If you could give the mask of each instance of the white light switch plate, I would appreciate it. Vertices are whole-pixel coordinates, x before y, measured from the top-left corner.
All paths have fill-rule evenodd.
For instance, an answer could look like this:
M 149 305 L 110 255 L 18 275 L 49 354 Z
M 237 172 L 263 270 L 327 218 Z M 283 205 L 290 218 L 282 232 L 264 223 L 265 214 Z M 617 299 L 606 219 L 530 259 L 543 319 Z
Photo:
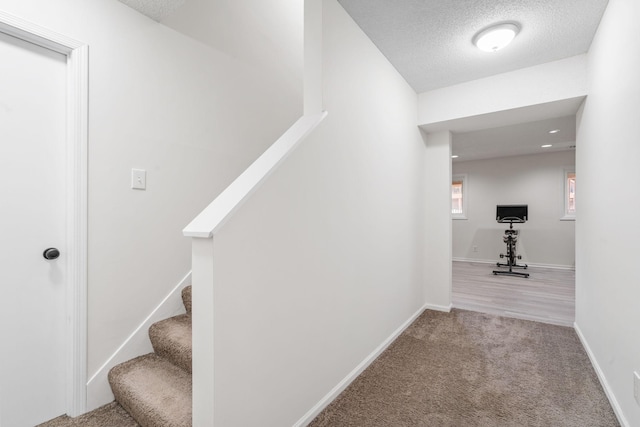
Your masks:
M 138 169 L 132 169 L 131 180 L 131 188 L 134 189 L 146 190 L 146 170 Z

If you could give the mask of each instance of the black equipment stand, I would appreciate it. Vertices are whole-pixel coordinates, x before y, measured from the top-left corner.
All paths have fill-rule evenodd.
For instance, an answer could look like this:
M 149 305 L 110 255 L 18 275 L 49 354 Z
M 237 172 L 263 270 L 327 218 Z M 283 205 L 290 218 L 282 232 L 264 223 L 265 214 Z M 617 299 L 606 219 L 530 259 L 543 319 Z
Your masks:
M 497 262 L 496 267 L 509 267 L 508 271 L 500 270 L 494 270 L 493 275 L 510 275 L 528 278 L 530 274 L 526 273 L 512 271 L 515 268 L 527 269 L 528 265 L 518 265 L 516 260 L 522 258 L 521 256 L 516 254 L 516 243 L 519 230 L 513 230 L 513 223 L 524 223 L 526 219 L 514 217 L 500 218 L 497 222 L 510 224 L 510 228 L 506 230 L 503 239 L 507 247 L 507 254 L 506 252 L 507 263 L 503 263 Z M 506 254 L 500 254 L 500 258 L 504 258 Z

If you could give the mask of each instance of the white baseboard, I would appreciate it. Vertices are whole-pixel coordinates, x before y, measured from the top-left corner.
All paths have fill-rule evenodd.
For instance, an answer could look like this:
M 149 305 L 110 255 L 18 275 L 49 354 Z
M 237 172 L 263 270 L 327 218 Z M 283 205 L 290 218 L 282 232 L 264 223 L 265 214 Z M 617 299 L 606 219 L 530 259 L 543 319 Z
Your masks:
M 454 257 L 453 256 L 452 261 L 457 262 L 469 262 L 485 264 L 494 264 L 498 261 L 492 260 L 477 259 L 465 258 Z
M 178 284 L 130 335 L 88 381 L 87 386 L 87 412 L 114 401 L 114 398 L 107 377 L 109 371 L 112 367 L 131 359 L 149 353 L 153 351 L 148 335 L 148 329 L 155 322 L 186 312 L 181 297 L 181 290 L 191 283 L 191 271 Z
M 453 307 L 452 303 L 447 306 L 438 305 L 430 304 L 426 303 L 424 307 L 426 309 L 437 311 L 445 312 L 449 313 Z
M 553 269 L 571 270 L 575 270 L 575 265 L 561 265 L 551 264 L 529 263 L 525 263 L 530 267 L 546 268 Z M 462 258 L 454 257 L 451 261 L 464 262 L 478 263 L 485 264 L 492 264 L 494 265 L 499 261 L 495 260 L 473 259 L 471 258 Z
M 619 422 L 622 427 L 630 427 L 630 425 L 626 419 L 618 402 L 613 393 L 604 374 L 597 361 L 578 325 L 574 321 L 574 328 L 588 356 L 600 382 L 610 403 Z
M 299 420 L 292 427 L 302 427 L 307 425 L 324 409 L 362 373 L 397 337 L 427 309 L 427 306 L 423 306 L 417 311 L 397 329 L 370 354 L 326 395 Z

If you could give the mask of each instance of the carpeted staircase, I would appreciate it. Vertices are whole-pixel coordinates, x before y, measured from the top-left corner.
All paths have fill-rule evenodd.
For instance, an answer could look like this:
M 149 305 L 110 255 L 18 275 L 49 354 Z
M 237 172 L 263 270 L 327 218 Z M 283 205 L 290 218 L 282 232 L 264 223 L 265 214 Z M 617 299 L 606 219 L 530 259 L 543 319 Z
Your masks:
M 192 425 L 192 356 L 191 285 L 182 290 L 182 297 L 187 313 L 155 323 L 148 329 L 154 352 L 128 361 L 112 368 L 108 376 L 111 387 L 117 402 L 132 416 L 141 427 L 187 427 Z

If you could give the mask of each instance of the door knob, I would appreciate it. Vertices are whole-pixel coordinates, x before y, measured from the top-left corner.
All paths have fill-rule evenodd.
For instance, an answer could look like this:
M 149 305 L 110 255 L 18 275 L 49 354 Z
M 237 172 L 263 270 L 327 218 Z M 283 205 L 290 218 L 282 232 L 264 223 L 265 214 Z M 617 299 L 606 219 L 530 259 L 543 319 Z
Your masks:
M 43 253 L 43 257 L 48 260 L 52 260 L 56 259 L 60 256 L 60 252 L 58 249 L 54 248 L 47 248 Z

